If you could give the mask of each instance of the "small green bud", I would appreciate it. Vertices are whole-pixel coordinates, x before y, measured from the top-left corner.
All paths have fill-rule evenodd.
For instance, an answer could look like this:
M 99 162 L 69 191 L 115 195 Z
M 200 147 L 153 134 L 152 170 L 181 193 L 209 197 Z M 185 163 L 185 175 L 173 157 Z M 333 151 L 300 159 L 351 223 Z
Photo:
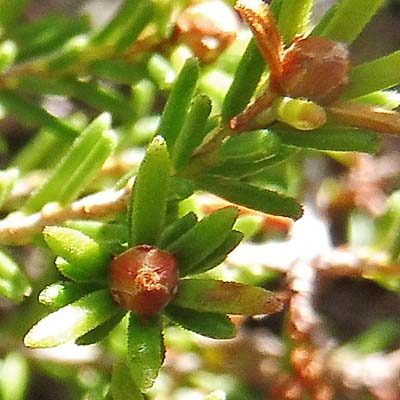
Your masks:
M 326 123 L 326 113 L 322 107 L 312 101 L 300 99 L 294 99 L 287 97 L 281 97 L 274 104 L 275 111 L 277 119 L 299 130 L 312 130 L 320 127 Z

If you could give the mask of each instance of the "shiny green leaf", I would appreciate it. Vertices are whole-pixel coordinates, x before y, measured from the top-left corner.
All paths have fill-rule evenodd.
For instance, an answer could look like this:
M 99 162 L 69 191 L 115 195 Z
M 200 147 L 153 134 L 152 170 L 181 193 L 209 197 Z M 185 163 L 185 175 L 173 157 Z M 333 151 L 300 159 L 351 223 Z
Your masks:
M 363 332 L 342 347 L 339 351 L 345 349 L 352 350 L 362 355 L 373 353 L 385 352 L 400 339 L 400 326 L 399 322 L 393 319 L 386 319 L 376 323 L 369 327 Z
M 170 175 L 171 171 L 170 161 L 166 143 L 162 137 L 156 136 L 147 149 L 146 155 L 139 168 L 132 193 L 128 220 L 130 227 L 130 245 L 133 246 L 141 244 L 155 244 L 159 238 L 164 225 L 166 211 L 168 198 Z
M 383 91 L 384 90 L 380 91 L 372 92 L 366 95 L 356 98 L 354 101 L 368 104 L 375 105 L 391 110 L 397 109 L 400 105 L 400 93 L 395 91 L 387 90 Z
M 26 399 L 26 395 L 29 378 L 29 368 L 27 360 L 21 353 L 13 352 L 7 354 L 1 364 L 0 371 L 0 395 L 2 400 L 22 400 Z
M 111 390 L 112 400 L 126 400 L 130 399 L 135 400 L 144 400 L 144 398 L 140 391 L 134 382 L 132 378 L 128 367 L 125 362 L 115 362 L 113 365 L 110 392 Z
M 335 41 L 349 43 L 353 42 L 357 38 L 364 28 L 379 9 L 384 4 L 384 0 L 341 0 L 330 17 L 329 21 L 324 28 L 318 35 L 322 37 L 326 37 Z
M 162 329 L 160 315 L 155 315 L 147 319 L 143 319 L 134 313 L 130 313 L 128 328 L 128 365 L 132 375 L 133 380 L 141 391 L 148 389 L 152 386 L 158 374 L 164 359 L 164 354 L 165 350 L 161 330 Z
M 97 242 L 81 232 L 70 228 L 55 226 L 47 226 L 43 231 L 43 235 L 44 239 L 53 252 L 62 258 L 65 262 L 59 260 L 57 266 L 62 274 L 71 279 L 80 281 L 101 280 L 106 278 L 108 270 L 110 258 L 110 254 L 100 246 Z
M 353 99 L 376 91 L 390 88 L 400 83 L 400 70 L 398 67 L 400 63 L 400 50 L 399 50 L 388 55 L 357 66 L 351 69 L 349 78 L 350 82 L 349 86 L 344 91 L 342 97 L 346 99 Z
M 103 222 L 92 220 L 68 220 L 62 224 L 65 227 L 77 230 L 83 233 L 102 245 L 106 249 L 115 254 L 122 252 L 124 245 L 128 240 L 128 228 L 126 224 L 114 222 Z
M 110 44 L 115 45 L 120 52 L 124 51 L 137 37 L 142 30 L 147 24 L 151 15 L 153 3 L 149 0 L 125 0 L 112 18 L 92 39 L 92 43 L 95 45 Z
M 6 70 L 14 61 L 17 53 L 17 48 L 16 44 L 12 41 L 11 40 L 7 40 L 0 43 L 0 72 L 2 72 Z
M 224 159 L 233 159 L 240 162 L 256 161 L 271 157 L 278 153 L 280 142 L 278 137 L 270 131 L 264 130 L 257 130 L 259 131 L 246 132 L 239 135 L 232 136 L 222 143 L 219 149 L 219 155 Z
M 79 35 L 87 33 L 90 28 L 90 18 L 86 15 L 76 16 L 73 18 L 58 15 L 58 16 L 53 15 L 40 19 L 38 19 L 28 24 L 21 24 L 16 28 L 15 38 L 19 46 L 17 59 L 20 62 L 40 56 L 49 56 L 61 49 L 71 39 Z
M 243 238 L 243 233 L 236 231 L 230 231 L 220 246 L 218 247 L 204 259 L 192 266 L 188 273 L 188 274 L 193 275 L 202 273 L 212 269 L 216 267 L 222 263 L 230 252 L 234 250 L 239 244 Z
M 259 287 L 247 285 L 235 282 L 228 282 L 206 279 L 182 279 L 179 285 L 177 294 L 171 304 L 200 312 L 249 315 L 266 314 L 277 312 L 281 310 L 283 305 L 278 296 L 274 293 Z
M 59 192 L 58 196 L 60 204 L 69 204 L 79 196 L 93 179 L 97 176 L 106 160 L 110 157 L 113 152 L 116 145 L 117 137 L 111 132 L 104 132 L 97 142 L 86 156 L 79 166 L 79 167 L 74 170 Z
M 153 17 L 154 9 L 153 2 L 150 0 L 141 1 L 135 0 L 136 6 L 134 12 L 129 15 L 129 20 L 125 19 L 125 26 L 119 37 L 115 41 L 117 53 L 122 53 L 128 50 L 131 45 L 136 41 L 140 34 L 151 21 Z
M 181 218 L 175 221 L 167 227 L 165 229 L 162 234 L 158 243 L 157 244 L 159 248 L 163 249 L 167 247 L 167 246 L 171 244 L 184 234 L 190 229 L 193 228 L 197 221 L 197 217 L 194 212 L 190 212 Z
M 266 213 L 285 216 L 296 219 L 300 218 L 302 214 L 302 206 L 293 198 L 281 193 L 252 185 L 245 182 L 220 176 L 212 175 L 206 175 L 196 179 L 196 183 L 199 189 L 205 190 L 215 194 L 233 203 L 252 209 Z
M 311 11 L 313 4 L 313 0 L 282 0 L 280 8 L 278 24 L 280 32 L 286 44 L 290 44 L 292 42 L 296 35 L 301 35 L 306 32 L 310 21 Z
M 150 78 L 153 80 L 160 90 L 170 90 L 176 78 L 176 73 L 169 60 L 160 54 L 156 53 L 151 55 L 148 61 L 147 66 L 147 70 Z
M 99 342 L 106 338 L 110 333 L 120 322 L 126 313 L 127 312 L 123 310 L 121 310 L 108 320 L 82 336 L 76 339 L 75 343 L 79 345 L 91 345 Z
M 46 316 L 31 329 L 24 338 L 24 342 L 27 347 L 39 348 L 52 347 L 60 345 L 75 339 L 81 336 L 100 325 L 109 319 L 121 309 L 113 302 L 108 289 L 103 289 L 92 293 Z
M 192 228 L 167 247 L 168 251 L 176 255 L 179 263 L 180 274 L 183 276 L 191 271 L 193 267 L 201 262 L 222 244 L 231 231 L 233 225 L 238 215 L 238 211 L 236 207 L 226 207 L 216 211 L 204 218 Z
M 32 213 L 41 209 L 48 202 L 54 202 L 61 201 L 64 199 L 60 195 L 64 187 L 68 186 L 69 182 L 75 178 L 73 172 L 77 170 L 88 156 L 106 131 L 110 127 L 111 121 L 110 114 L 104 113 L 94 120 L 81 134 L 74 142 L 68 152 L 60 161 L 55 169 L 48 179 L 28 199 L 24 207 L 24 211 Z M 109 137 L 110 143 L 114 140 Z
M 26 297 L 30 295 L 32 289 L 28 280 L 25 274 L 15 261 L 5 253 L 2 251 L 0 251 L 0 295 L 5 297 L 9 299 L 14 302 L 19 303 L 23 301 Z
M 40 292 L 38 299 L 40 303 L 51 307 L 57 309 L 67 305 L 77 300 L 92 291 L 98 289 L 98 285 L 83 284 L 74 282 L 66 281 L 59 281 L 48 286 Z
M 166 309 L 166 313 L 168 317 L 182 327 L 204 336 L 216 339 L 226 339 L 233 338 L 236 334 L 236 330 L 234 325 L 226 315 L 222 314 L 206 312 L 198 312 L 170 304 Z
M 157 135 L 162 135 L 165 139 L 169 148 L 173 148 L 185 121 L 193 95 L 194 95 L 199 75 L 199 63 L 197 59 L 191 58 L 186 61 L 174 83 L 161 117 L 160 123 L 156 132 Z
M 4 107 L 8 112 L 18 118 L 18 120 L 29 126 L 40 127 L 45 127 L 55 134 L 66 140 L 70 140 L 76 137 L 78 133 L 74 128 L 70 126 L 60 118 L 58 118 L 51 114 L 35 102 L 29 100 L 12 91 L 4 90 L 0 90 L 0 105 Z
M 265 61 L 260 52 L 256 44 L 254 39 L 251 39 L 240 61 L 236 71 L 231 85 L 224 99 L 221 115 L 223 122 L 227 122 L 236 115 L 240 113 L 246 106 L 250 100 L 258 84 L 265 67 Z
M 224 161 L 209 171 L 211 175 L 219 175 L 224 176 L 228 178 L 241 178 L 251 176 L 256 174 L 268 168 L 277 164 L 285 161 L 298 152 L 298 150 L 292 147 L 281 145 L 277 154 L 271 157 L 257 161 L 247 162 L 239 162 L 236 160 L 230 160 Z
M 89 73 L 97 77 L 104 79 L 110 80 L 116 83 L 131 84 L 136 82 L 144 78 L 145 74 L 145 69 L 143 65 L 139 64 L 135 64 L 129 63 L 119 60 L 102 59 L 98 59 L 91 62 L 88 67 Z
M 208 117 L 211 111 L 211 101 L 206 95 L 200 95 L 195 97 L 186 118 L 180 133 L 177 138 L 172 155 L 172 161 L 174 166 L 177 171 L 184 169 L 188 165 L 193 152 L 202 142 L 207 132 L 205 128 Z
M 278 135 L 283 144 L 298 147 L 310 149 L 338 151 L 353 151 L 368 153 L 376 153 L 380 144 L 380 140 L 377 135 L 372 132 L 350 127 L 332 126 L 325 126 L 309 132 L 300 132 L 285 125 L 276 125 L 270 129 Z

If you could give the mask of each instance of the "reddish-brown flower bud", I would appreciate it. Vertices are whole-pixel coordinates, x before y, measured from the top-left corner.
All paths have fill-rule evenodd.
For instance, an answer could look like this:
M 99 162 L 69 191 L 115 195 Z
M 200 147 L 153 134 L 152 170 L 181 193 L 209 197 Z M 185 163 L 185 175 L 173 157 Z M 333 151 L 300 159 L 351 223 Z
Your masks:
M 348 83 L 348 76 L 350 64 L 349 59 L 349 53 L 345 45 L 328 39 L 317 37 L 312 37 L 304 39 L 296 39 L 285 53 L 282 62 L 282 76 L 280 84 L 283 94 L 292 97 L 303 97 L 323 105 L 329 104 L 338 99 L 343 90 Z
M 148 317 L 158 312 L 168 304 L 176 292 L 179 278 L 177 261 L 174 256 L 164 251 L 148 245 L 142 245 L 128 249 L 123 253 L 115 257 L 111 263 L 111 293 L 114 301 L 123 307 L 136 313 L 143 316 Z

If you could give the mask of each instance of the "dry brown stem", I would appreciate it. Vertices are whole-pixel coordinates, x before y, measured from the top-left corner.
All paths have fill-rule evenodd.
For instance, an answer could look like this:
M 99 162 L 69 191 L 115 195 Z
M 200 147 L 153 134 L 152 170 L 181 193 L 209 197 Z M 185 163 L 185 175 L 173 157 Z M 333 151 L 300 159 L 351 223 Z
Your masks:
M 98 218 L 111 215 L 123 210 L 126 208 L 133 182 L 131 180 L 124 188 L 118 191 L 109 190 L 90 195 L 78 200 L 67 206 L 63 207 L 55 203 L 49 203 L 39 212 L 29 215 L 18 212 L 11 213 L 7 217 L 0 221 L 0 243 L 3 245 L 23 245 L 31 243 L 33 238 L 42 231 L 45 226 L 57 224 L 69 219 L 83 219 Z

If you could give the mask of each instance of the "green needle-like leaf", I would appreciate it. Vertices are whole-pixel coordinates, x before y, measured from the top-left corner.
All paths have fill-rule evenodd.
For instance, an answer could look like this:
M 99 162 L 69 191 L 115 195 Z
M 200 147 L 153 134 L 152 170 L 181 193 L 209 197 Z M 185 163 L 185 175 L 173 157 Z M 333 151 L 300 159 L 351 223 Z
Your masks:
M 229 201 L 242 206 L 266 213 L 277 215 L 285 216 L 296 219 L 300 218 L 302 214 L 302 207 L 295 199 L 286 195 L 270 190 L 252 185 L 245 182 L 220 176 L 212 175 L 206 175 L 196 179 L 196 183 L 199 189 L 209 191 Z
M 320 20 L 313 29 L 309 36 L 317 37 L 321 37 L 324 31 L 328 25 L 335 14 L 338 7 L 339 7 L 339 3 L 335 3 L 327 10 Z
M 133 105 L 134 113 L 134 117 L 135 121 L 148 115 L 152 113 L 154 105 L 156 98 L 156 88 L 153 82 L 148 79 L 143 79 L 135 83 L 131 88 L 131 102 Z
M 239 244 L 243 238 L 243 233 L 236 231 L 231 231 L 226 237 L 222 244 L 210 254 L 203 260 L 199 262 L 190 269 L 189 274 L 192 275 L 203 273 L 216 267 L 222 263 L 230 252 L 236 248 Z
M 283 0 L 272 0 L 269 6 L 276 20 L 280 19 L 279 18 L 281 5 Z
M 211 111 L 211 101 L 207 96 L 199 95 L 194 99 L 181 131 L 178 135 L 172 156 L 173 165 L 177 171 L 184 169 L 188 165 L 193 152 L 202 142 L 207 132 L 205 128 L 208 117 Z
M 298 150 L 292 147 L 280 145 L 279 152 L 275 155 L 271 157 L 257 161 L 247 162 L 239 162 L 236 160 L 228 160 L 223 162 L 219 164 L 210 171 L 211 174 L 224 176 L 228 178 L 241 178 L 251 176 L 261 172 L 262 171 L 281 162 L 285 161 L 295 154 L 296 154 Z
M 44 239 L 53 252 L 61 257 L 65 261 L 57 263 L 60 272 L 71 279 L 81 281 L 88 281 L 92 280 L 96 281 L 105 279 L 108 271 L 108 264 L 111 256 L 95 241 L 81 232 L 73 229 L 57 226 L 48 226 L 43 231 L 43 235 Z
M 188 309 L 192 309 L 196 311 L 216 313 L 249 315 L 266 314 L 277 312 L 281 310 L 283 305 L 281 301 L 277 295 L 260 287 L 251 286 L 235 282 L 228 282 L 206 279 L 182 279 L 179 285 L 177 294 L 173 300 L 172 304 Z
M 185 178 L 179 177 L 175 175 L 171 177 L 169 192 L 169 202 L 178 202 L 188 198 L 193 194 L 195 190 L 195 186 L 191 180 Z
M 128 24 L 126 24 L 125 28 L 116 42 L 115 41 L 117 53 L 122 53 L 127 50 L 135 42 L 139 35 L 144 29 L 152 20 L 154 11 L 153 2 L 149 0 L 141 1 L 139 2 L 136 0 L 136 4 L 135 13 L 130 15 L 130 20 Z
M 144 391 L 152 386 L 158 374 L 164 359 L 164 354 L 165 350 L 161 330 L 161 319 L 159 315 L 155 315 L 145 320 L 133 313 L 130 313 L 128 328 L 128 365 L 134 381 L 140 390 Z
M 58 51 L 51 57 L 47 64 L 48 71 L 56 71 L 65 70 L 71 67 L 73 68 L 74 64 L 77 63 L 87 49 L 88 41 L 87 35 L 82 35 L 73 38 L 69 41 Z
M 92 220 L 68 220 L 62 225 L 65 227 L 74 229 L 80 231 L 94 240 L 108 248 L 120 247 L 124 243 L 128 242 L 128 229 L 126 224 L 110 222 L 103 222 Z
M 84 335 L 76 339 L 75 343 L 79 345 L 89 345 L 97 343 L 101 341 L 107 337 L 110 333 L 120 322 L 126 313 L 126 310 L 120 310 L 111 318 L 95 328 Z
M 63 307 L 77 300 L 90 292 L 95 291 L 99 286 L 92 284 L 85 284 L 67 281 L 59 281 L 48 286 L 40 292 L 39 297 L 39 302 L 44 305 L 49 306 L 56 309 Z
M 394 110 L 400 106 L 400 93 L 394 91 L 388 90 L 383 91 L 379 90 L 381 91 L 372 92 L 366 95 L 357 98 L 354 100 L 358 103 L 363 103 L 380 106 L 389 110 Z
M 0 369 L 0 395 L 2 400 L 22 400 L 26 399 L 26 394 L 29 378 L 29 368 L 27 360 L 21 353 L 13 352 L 8 354 L 2 361 Z
M 163 112 L 161 118 L 156 134 L 164 137 L 168 145 L 169 149 L 173 149 L 178 136 L 185 121 L 193 95 L 194 95 L 199 75 L 199 64 L 197 59 L 191 58 L 186 61 L 174 83 Z
M 162 137 L 156 136 L 147 149 L 146 155 L 139 168 L 131 197 L 130 209 L 128 218 L 130 226 L 130 245 L 133 246 L 141 244 L 155 244 L 158 240 L 163 229 L 167 205 L 170 174 L 171 169 L 169 156 L 166 143 Z
M 121 309 L 113 302 L 108 289 L 104 289 L 92 293 L 50 314 L 37 323 L 27 334 L 24 339 L 25 346 L 36 348 L 52 347 L 60 345 L 75 339 L 90 331 L 109 319 Z
M 115 118 L 125 121 L 130 121 L 134 112 L 133 106 L 119 93 L 115 90 L 95 82 L 85 82 L 69 79 L 64 79 L 57 82 L 57 86 L 55 89 L 61 89 L 61 94 L 80 100 L 100 111 L 108 111 Z
M 90 27 L 90 21 L 88 16 L 81 16 L 72 18 L 56 16 L 49 16 L 29 24 L 23 24 L 16 33 L 16 39 L 19 45 L 18 58 L 19 62 L 45 55 L 52 55 L 63 48 L 67 43 L 71 39 L 89 31 Z
M 65 140 L 70 140 L 77 137 L 78 132 L 66 123 L 60 118 L 55 117 L 37 104 L 20 96 L 14 92 L 5 90 L 0 90 L 0 105 L 4 107 L 9 113 L 14 115 L 21 121 L 29 126 L 40 127 L 46 127 L 53 133 L 59 136 Z
M 158 247 L 162 249 L 166 248 L 167 246 L 171 244 L 184 234 L 196 224 L 197 220 L 195 213 L 191 212 L 184 216 L 167 227 L 163 232 L 158 243 Z
M 385 56 L 357 66 L 351 69 L 350 76 L 350 85 L 345 90 L 342 96 L 346 99 L 350 99 L 365 95 L 378 90 L 387 89 L 400 83 L 400 50 Z
M 12 41 L 11 40 L 7 40 L 0 43 L 0 72 L 2 72 L 6 70 L 14 61 L 17 53 L 17 48 L 16 44 Z
M 168 317 L 182 327 L 192 331 L 201 335 L 217 339 L 227 339 L 232 338 L 236 335 L 236 331 L 235 327 L 228 317 L 223 314 L 204 312 L 198 312 L 170 304 L 165 311 Z
M 117 139 L 115 135 L 111 132 L 104 132 L 97 142 L 79 166 L 70 176 L 67 182 L 65 182 L 58 195 L 60 204 L 68 204 L 77 198 L 79 195 L 95 177 L 99 172 L 104 163 L 112 153 L 115 147 Z
M 190 272 L 193 267 L 201 262 L 223 243 L 231 231 L 233 225 L 238 215 L 238 211 L 236 207 L 226 207 L 216 211 L 204 218 L 192 228 L 167 247 L 168 251 L 176 255 L 179 263 L 180 274 L 183 276 Z
M 224 159 L 233 159 L 240 162 L 255 161 L 265 159 L 273 156 L 278 153 L 280 142 L 278 137 L 271 132 L 266 130 L 259 130 L 236 135 L 231 137 L 220 146 L 219 155 Z
M 69 78 L 59 79 L 55 81 L 51 81 L 33 76 L 22 78 L 21 86 L 27 91 L 34 94 L 43 95 L 57 95 L 69 97 L 81 101 L 98 110 L 103 111 L 107 111 L 117 119 L 130 122 L 135 114 L 135 110 L 132 104 L 121 94 L 116 90 L 102 83 L 91 81 L 83 81 Z
M 253 38 L 251 39 L 241 59 L 236 71 L 231 85 L 226 95 L 222 106 L 222 110 L 221 114 L 223 122 L 227 122 L 236 115 L 240 113 L 246 106 L 250 100 L 258 84 L 265 67 L 265 61 L 260 52 Z
M 117 83 L 132 84 L 139 81 L 144 78 L 145 74 L 145 69 L 143 65 L 139 64 L 129 64 L 125 62 L 118 60 L 101 59 L 92 61 L 88 67 L 89 73 L 100 78 L 110 80 Z
M 319 36 L 328 38 L 340 42 L 351 43 L 356 39 L 370 20 L 376 13 L 379 8 L 384 4 L 384 0 L 342 0 L 335 9 L 323 31 L 319 33 Z
M 377 322 L 345 345 L 344 348 L 351 350 L 363 355 L 374 353 L 385 352 L 399 340 L 400 336 L 400 325 L 398 321 L 394 319 L 385 319 L 385 320 Z
M 144 400 L 143 396 L 131 377 L 130 371 L 125 362 L 117 362 L 119 363 L 114 363 L 112 372 L 111 385 L 110 389 L 113 400 L 126 400 L 130 399 L 135 400 Z
M 390 263 L 396 263 L 400 253 L 400 193 L 396 191 L 391 194 L 387 200 L 385 213 L 376 221 L 375 236 L 376 234 L 375 246 L 379 249 L 387 252 L 390 258 Z M 398 281 L 397 276 L 393 279 L 386 279 L 389 281 Z
M 307 30 L 311 14 L 311 10 L 313 5 L 313 0 L 282 0 L 280 8 L 278 25 L 281 34 L 287 44 L 291 43 L 296 35 L 304 34 Z
M 19 303 L 23 301 L 26 297 L 30 295 L 31 291 L 31 287 L 29 282 L 25 274 L 16 263 L 16 262 L 7 255 L 4 252 L 0 251 L 0 295 L 5 297 L 9 299 L 14 302 Z
M 56 152 L 55 149 L 57 149 L 57 154 L 61 155 L 64 147 L 69 146 L 69 143 L 52 134 L 48 129 L 43 128 L 17 153 L 11 164 L 11 166 L 19 170 L 21 175 L 31 170 L 41 168 Z
M 60 197 L 63 188 L 67 185 L 73 174 L 81 165 L 96 144 L 100 139 L 105 131 L 110 128 L 111 120 L 109 113 L 104 113 L 94 120 L 81 134 L 74 142 L 72 146 L 68 152 L 59 163 L 53 173 L 41 187 L 29 197 L 24 207 L 24 212 L 34 212 L 39 210 L 47 203 L 53 201 L 62 201 L 62 196 Z
M 149 58 L 147 65 L 147 70 L 150 77 L 156 84 L 157 87 L 161 90 L 170 90 L 176 77 L 176 73 L 169 60 L 168 60 L 160 54 L 156 53 Z
M 380 143 L 378 136 L 370 131 L 366 131 L 354 128 L 346 127 L 325 126 L 308 133 L 302 133 L 285 125 L 275 125 L 272 129 L 279 137 L 283 144 L 293 146 L 312 149 L 338 151 L 352 151 L 368 153 L 374 153 L 378 150 Z
M 147 23 L 147 15 L 144 11 L 152 8 L 152 2 L 149 0 L 125 0 L 110 22 L 106 25 L 92 38 L 93 45 L 111 44 L 115 45 L 119 51 L 125 50 L 125 46 L 133 42 Z M 132 36 L 127 41 L 127 35 L 131 34 Z

